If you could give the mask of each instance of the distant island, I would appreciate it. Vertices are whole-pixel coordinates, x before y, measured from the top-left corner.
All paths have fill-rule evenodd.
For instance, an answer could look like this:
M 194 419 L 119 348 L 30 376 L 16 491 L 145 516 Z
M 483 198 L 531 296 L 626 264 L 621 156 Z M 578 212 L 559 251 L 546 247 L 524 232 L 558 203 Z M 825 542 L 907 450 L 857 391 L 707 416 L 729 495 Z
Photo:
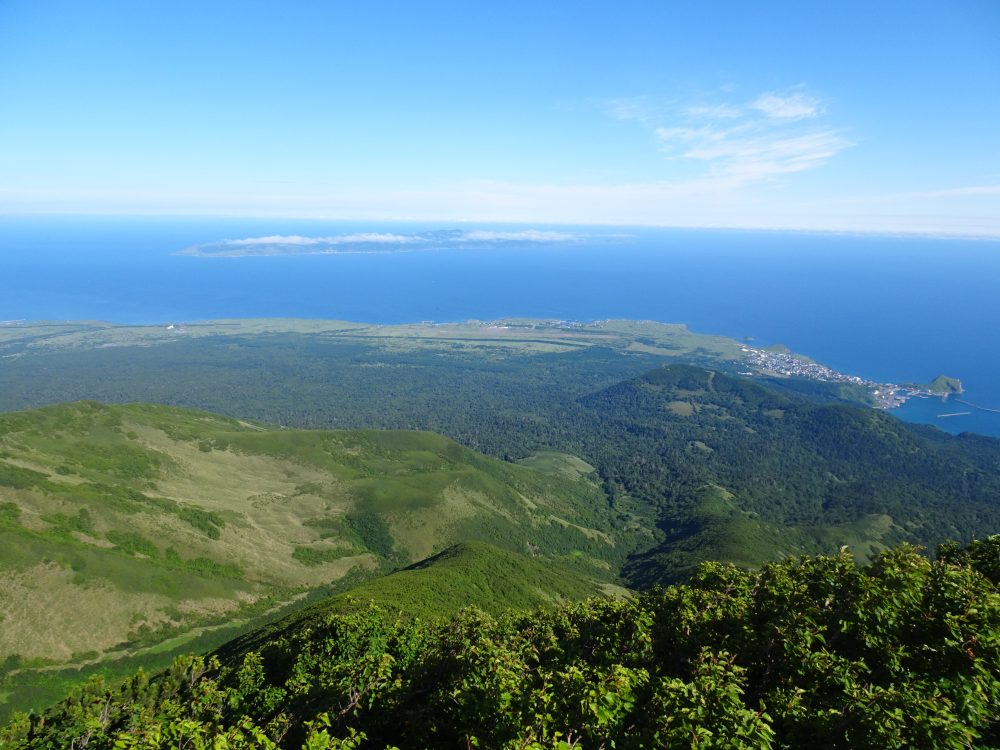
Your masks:
M 547 246 L 578 243 L 587 239 L 587 235 L 558 231 L 531 229 L 499 231 L 480 229 L 476 230 L 440 230 L 414 233 L 360 232 L 318 237 L 291 235 L 274 235 L 236 239 L 224 239 L 192 246 L 176 251 L 176 255 L 203 257 L 237 257 L 299 255 L 321 255 L 445 250 L 465 250 Z

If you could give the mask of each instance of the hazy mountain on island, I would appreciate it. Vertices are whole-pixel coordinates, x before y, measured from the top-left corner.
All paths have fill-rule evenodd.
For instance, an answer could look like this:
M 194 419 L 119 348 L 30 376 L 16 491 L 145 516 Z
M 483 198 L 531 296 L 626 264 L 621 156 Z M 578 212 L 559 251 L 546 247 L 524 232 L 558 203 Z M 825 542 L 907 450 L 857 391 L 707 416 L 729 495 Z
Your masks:
M 470 230 L 440 230 L 412 233 L 384 232 L 359 232 L 317 237 L 290 235 L 277 235 L 223 240 L 195 245 L 181 250 L 176 254 L 203 257 L 229 257 L 404 252 L 442 250 L 468 250 L 523 247 L 527 248 L 557 244 L 570 244 L 584 240 L 586 235 L 572 232 L 534 229 Z

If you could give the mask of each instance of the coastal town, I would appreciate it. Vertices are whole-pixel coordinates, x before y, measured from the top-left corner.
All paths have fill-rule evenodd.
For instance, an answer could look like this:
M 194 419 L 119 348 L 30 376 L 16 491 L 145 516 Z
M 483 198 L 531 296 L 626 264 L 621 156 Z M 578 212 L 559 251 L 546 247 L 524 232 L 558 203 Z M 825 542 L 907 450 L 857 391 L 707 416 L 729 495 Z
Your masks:
M 913 397 L 946 397 L 951 393 L 961 393 L 961 383 L 942 377 L 933 384 L 925 386 L 881 383 L 853 375 L 845 374 L 784 349 L 764 349 L 741 345 L 740 349 L 749 365 L 758 373 L 791 377 L 802 377 L 827 382 L 840 382 L 860 386 L 869 392 L 877 408 L 890 409 L 900 406 Z
M 759 348 L 750 345 L 750 337 L 740 342 L 725 338 L 729 344 L 737 344 L 744 370 L 738 373 L 745 376 L 799 377 L 818 381 L 851 385 L 868 394 L 872 407 L 888 410 L 898 407 L 915 397 L 924 398 L 934 397 L 946 401 L 952 396 L 962 395 L 963 389 L 961 380 L 941 375 L 928 384 L 880 382 L 841 372 L 796 353 L 781 345 Z M 494 330 L 529 329 L 535 332 L 556 330 L 561 331 L 595 329 L 607 329 L 615 322 L 610 320 L 581 321 L 568 320 L 500 319 L 488 321 L 467 321 L 467 325 L 475 325 Z M 655 326 L 660 334 L 671 326 L 653 321 L 630 321 L 640 326 Z M 674 326 L 673 335 L 690 335 L 685 326 Z M 962 412 L 940 416 L 960 416 L 967 412 Z M 440 325 L 426 321 L 427 325 Z M 629 335 L 637 335 L 633 329 Z M 955 401 L 966 403 L 956 397 Z M 857 392 L 854 397 L 862 396 Z

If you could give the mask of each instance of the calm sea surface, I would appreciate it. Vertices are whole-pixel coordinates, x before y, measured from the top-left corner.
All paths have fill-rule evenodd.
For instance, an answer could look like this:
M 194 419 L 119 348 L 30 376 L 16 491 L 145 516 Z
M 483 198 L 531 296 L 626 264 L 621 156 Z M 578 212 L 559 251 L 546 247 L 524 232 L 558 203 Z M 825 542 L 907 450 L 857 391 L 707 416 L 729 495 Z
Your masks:
M 455 228 L 451 225 L 384 225 L 282 220 L 100 219 L 0 218 L 0 319 L 99 319 L 122 323 L 190 321 L 222 317 L 307 317 L 390 323 L 424 320 L 449 321 L 519 316 L 585 320 L 618 317 L 686 323 L 695 331 L 753 338 L 755 345 L 781 343 L 842 371 L 884 381 L 926 381 L 941 373 L 962 378 L 970 403 L 1000 409 L 1000 242 L 742 231 L 557 228 L 589 235 L 578 243 L 557 246 L 353 255 L 244 258 L 202 258 L 171 255 L 186 246 L 223 239 L 279 234 L 319 236 L 356 231 L 408 232 Z M 952 432 L 971 431 L 1000 436 L 1000 414 L 932 399 L 912 401 L 894 413 L 903 418 L 930 423 Z M 968 416 L 937 416 L 967 411 Z

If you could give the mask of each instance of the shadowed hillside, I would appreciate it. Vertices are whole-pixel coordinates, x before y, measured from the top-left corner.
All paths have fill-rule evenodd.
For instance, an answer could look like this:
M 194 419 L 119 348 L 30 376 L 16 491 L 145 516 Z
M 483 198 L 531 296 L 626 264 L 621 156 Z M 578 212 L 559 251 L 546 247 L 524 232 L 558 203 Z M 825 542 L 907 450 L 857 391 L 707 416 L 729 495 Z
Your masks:
M 664 540 L 656 549 L 633 558 L 625 570 L 633 584 L 645 585 L 690 571 L 697 561 L 715 558 L 752 566 L 787 553 L 833 551 L 845 544 L 863 558 L 886 546 L 905 540 L 933 546 L 950 538 L 966 540 L 1000 530 L 1000 441 L 973 435 L 951 436 L 932 428 L 906 424 L 883 412 L 847 405 L 825 405 L 742 378 L 690 366 L 672 364 L 580 399 L 595 427 L 583 435 L 587 443 L 576 450 L 599 468 L 613 494 L 630 503 L 640 500 L 656 508 Z

